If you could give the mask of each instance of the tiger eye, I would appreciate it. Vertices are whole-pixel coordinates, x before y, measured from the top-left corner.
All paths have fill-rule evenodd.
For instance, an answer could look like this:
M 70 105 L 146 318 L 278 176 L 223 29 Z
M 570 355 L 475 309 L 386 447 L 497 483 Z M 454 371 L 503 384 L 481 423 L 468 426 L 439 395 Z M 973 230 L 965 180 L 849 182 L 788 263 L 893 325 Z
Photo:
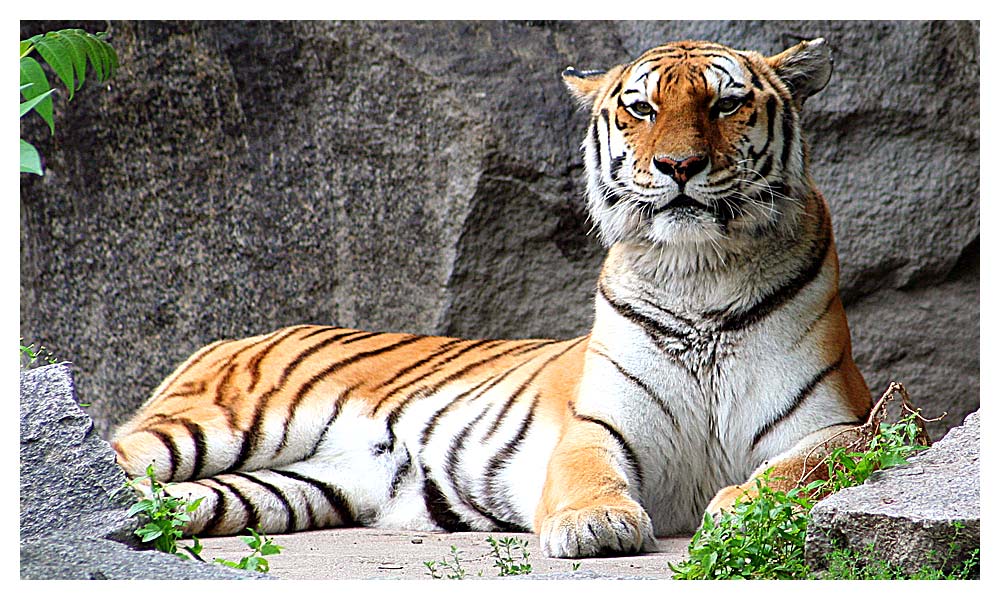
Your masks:
M 716 102 L 715 107 L 720 114 L 729 114 L 734 112 L 742 106 L 742 99 L 733 97 L 728 98 L 721 98 Z
M 652 115 L 654 112 L 652 105 L 645 101 L 640 100 L 629 105 L 628 108 L 632 114 L 640 118 Z

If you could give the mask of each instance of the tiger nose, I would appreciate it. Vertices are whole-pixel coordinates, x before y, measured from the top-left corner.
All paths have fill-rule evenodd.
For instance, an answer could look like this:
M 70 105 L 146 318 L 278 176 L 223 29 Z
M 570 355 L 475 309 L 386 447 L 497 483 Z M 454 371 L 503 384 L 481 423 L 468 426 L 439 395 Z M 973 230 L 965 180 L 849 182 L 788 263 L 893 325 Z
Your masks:
M 708 157 L 701 155 L 694 155 L 680 160 L 676 160 L 666 155 L 655 156 L 653 160 L 654 165 L 660 172 L 669 176 L 681 185 L 685 184 L 688 180 L 703 170 L 708 164 Z

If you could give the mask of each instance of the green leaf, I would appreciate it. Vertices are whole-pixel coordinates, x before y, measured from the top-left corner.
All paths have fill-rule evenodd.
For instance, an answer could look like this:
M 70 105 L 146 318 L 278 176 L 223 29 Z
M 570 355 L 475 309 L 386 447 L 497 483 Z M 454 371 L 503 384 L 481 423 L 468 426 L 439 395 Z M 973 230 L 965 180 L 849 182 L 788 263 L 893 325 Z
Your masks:
M 163 532 L 157 528 L 153 530 L 147 530 L 141 534 L 141 538 L 142 542 L 148 542 L 162 536 Z M 136 533 L 139 534 L 138 530 Z
M 37 96 L 27 101 L 20 104 L 20 117 L 22 117 L 33 108 L 48 98 L 49 94 L 50 94 L 55 90 L 50 90 L 46 93 L 41 96 Z
M 76 79 L 75 89 L 79 89 L 84 85 L 87 63 L 87 46 L 85 41 L 77 30 L 64 30 L 55 32 L 48 34 L 53 38 L 61 40 L 68 52 Z
M 138 502 L 134 504 L 129 508 L 127 512 L 127 516 L 132 516 L 140 512 L 144 511 L 148 511 L 154 508 L 153 503 L 151 499 L 146 499 Z
M 104 41 L 105 34 L 92 35 L 80 30 L 76 30 L 82 35 L 87 47 L 87 54 L 97 74 L 99 82 L 103 82 L 110 78 L 114 74 L 118 67 L 117 55 L 111 45 Z
M 264 545 L 260 550 L 261 554 L 265 556 L 270 555 L 275 555 L 279 554 L 283 548 L 268 541 Z
M 22 139 L 20 142 L 20 172 L 25 173 L 30 173 L 38 175 L 42 175 L 40 156 L 34 146 Z
M 20 58 L 20 86 L 29 85 L 20 92 L 26 101 L 37 97 L 45 96 L 35 110 L 49 126 L 50 132 L 54 134 L 53 105 L 49 95 L 52 90 L 44 71 L 40 64 L 34 58 L 28 57 Z
M 69 91 L 69 99 L 72 100 L 74 89 L 74 79 L 73 64 L 70 52 L 61 38 L 48 34 L 37 41 L 35 45 L 40 55 L 50 66 Z

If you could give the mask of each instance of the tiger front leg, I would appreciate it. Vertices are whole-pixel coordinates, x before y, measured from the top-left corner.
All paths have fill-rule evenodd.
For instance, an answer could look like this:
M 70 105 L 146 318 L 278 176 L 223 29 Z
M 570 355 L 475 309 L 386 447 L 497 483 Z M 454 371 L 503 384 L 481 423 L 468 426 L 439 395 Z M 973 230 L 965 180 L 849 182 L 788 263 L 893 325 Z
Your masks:
M 637 478 L 637 468 L 610 427 L 598 420 L 574 418 L 557 445 L 549 462 L 545 484 L 534 524 L 535 531 L 540 535 L 542 551 L 549 557 L 577 558 L 638 553 L 655 545 L 652 523 L 644 509 L 632 498 L 630 478 Z
M 706 512 L 716 515 L 725 510 L 731 510 L 734 504 L 741 499 L 753 499 L 758 495 L 756 481 L 769 471 L 768 487 L 777 491 L 787 492 L 794 488 L 828 477 L 828 469 L 822 464 L 835 448 L 848 447 L 858 442 L 862 435 L 860 429 L 855 426 L 838 425 L 822 429 L 807 436 L 790 449 L 779 455 L 763 462 L 751 475 L 745 483 L 728 486 L 719 490 L 706 508 Z

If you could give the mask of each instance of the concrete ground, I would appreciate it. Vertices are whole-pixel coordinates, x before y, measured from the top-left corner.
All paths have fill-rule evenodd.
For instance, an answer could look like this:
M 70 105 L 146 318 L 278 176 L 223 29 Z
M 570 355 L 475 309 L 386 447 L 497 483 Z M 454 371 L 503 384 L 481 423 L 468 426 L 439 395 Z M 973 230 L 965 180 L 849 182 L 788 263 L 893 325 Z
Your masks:
M 576 572 L 581 576 L 625 579 L 638 578 L 669 579 L 671 575 L 667 562 L 679 562 L 685 558 L 689 537 L 660 538 L 657 551 L 636 556 L 584 559 L 576 560 L 547 558 L 542 555 L 536 535 L 474 532 L 453 534 L 355 528 L 346 528 L 270 536 L 282 548 L 281 554 L 268 557 L 271 575 L 279 579 L 295 580 L 350 579 L 395 579 L 432 580 L 426 562 L 451 561 L 451 547 L 455 546 L 460 553 L 459 562 L 466 579 L 497 578 L 498 573 L 487 537 L 491 536 L 498 540 L 512 536 L 527 542 L 528 558 L 525 562 L 531 565 L 533 575 L 570 575 Z M 203 556 L 208 561 L 218 557 L 236 561 L 250 552 L 238 537 L 203 538 Z M 437 569 L 443 576 L 455 572 L 437 564 Z

